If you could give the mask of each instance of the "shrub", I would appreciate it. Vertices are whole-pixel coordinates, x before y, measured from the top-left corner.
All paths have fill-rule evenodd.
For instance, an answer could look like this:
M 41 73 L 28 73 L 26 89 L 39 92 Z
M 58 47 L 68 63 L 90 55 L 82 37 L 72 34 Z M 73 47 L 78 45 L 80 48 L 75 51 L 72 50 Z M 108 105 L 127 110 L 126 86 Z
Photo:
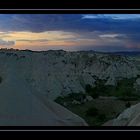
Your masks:
M 68 73 L 66 76 L 69 77 L 70 77 Z
M 87 117 L 88 116 L 93 116 L 91 117 L 96 116 L 98 115 L 98 111 L 95 107 L 91 107 L 93 108 L 89 108 L 86 112 Z
M 2 81 L 2 77 L 0 77 L 0 84 Z
M 136 101 L 140 98 L 138 97 L 125 97 L 121 96 L 123 97 L 118 97 L 119 100 L 126 101 Z
M 62 97 L 57 97 L 54 101 L 57 103 L 61 104 L 62 106 L 64 102 L 63 100 L 65 99 Z
M 130 101 L 129 103 L 128 101 L 125 105 L 126 108 L 129 108 L 131 105 Z
M 99 91 L 95 89 L 95 91 L 93 88 L 93 90 L 89 95 L 93 97 L 95 99 L 99 97 Z
M 65 60 L 62 60 L 62 63 L 67 64 Z
M 85 87 L 85 91 L 88 93 L 89 93 L 93 90 L 92 89 L 91 85 L 87 84 Z
M 132 97 L 134 92 L 135 92 L 135 90 L 133 86 L 134 82 L 135 82 L 135 78 L 132 78 L 128 79 L 124 78 L 124 79 L 118 81 L 117 86 L 117 95 L 119 96 L 123 96 L 124 97 L 126 96 L 129 97 L 127 96 Z
M 106 115 L 105 114 L 101 114 L 98 116 L 98 120 L 101 121 L 101 122 L 106 120 Z
M 73 100 L 82 101 L 86 98 L 86 95 L 81 92 L 77 93 L 72 93 L 67 96 L 69 98 Z
M 88 84 L 85 86 L 85 90 L 87 94 L 88 92 L 88 95 L 92 96 L 94 99 L 99 97 L 99 92 L 100 94 L 99 90 L 100 91 L 98 87 L 99 86 L 94 87 L 90 87 L 92 86 Z

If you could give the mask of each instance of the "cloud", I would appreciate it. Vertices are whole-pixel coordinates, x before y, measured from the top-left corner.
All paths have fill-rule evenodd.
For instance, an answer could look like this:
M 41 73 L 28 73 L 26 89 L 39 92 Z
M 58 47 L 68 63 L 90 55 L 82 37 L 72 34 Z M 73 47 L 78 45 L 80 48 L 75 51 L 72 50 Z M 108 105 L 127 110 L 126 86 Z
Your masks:
M 19 39 L 15 41 L 28 42 L 48 42 L 48 40 L 46 39 L 35 39 L 37 40 L 31 39 Z
M 110 38 L 114 39 L 112 38 L 123 39 L 128 37 L 124 34 L 117 34 L 113 33 L 115 34 L 111 34 L 107 33 L 109 34 L 102 34 L 98 36 L 101 38 Z
M 0 46 L 11 46 L 15 45 L 15 42 L 13 41 L 7 41 L 0 39 Z
M 83 19 L 107 19 L 122 20 L 131 20 L 140 19 L 140 14 L 85 14 L 87 15 L 83 15 L 82 18 Z

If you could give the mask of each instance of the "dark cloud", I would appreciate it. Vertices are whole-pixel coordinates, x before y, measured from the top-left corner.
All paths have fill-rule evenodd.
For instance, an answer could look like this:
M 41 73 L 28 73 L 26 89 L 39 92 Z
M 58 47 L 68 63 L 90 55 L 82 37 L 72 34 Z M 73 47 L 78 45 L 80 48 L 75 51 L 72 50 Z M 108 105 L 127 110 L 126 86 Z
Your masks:
M 128 32 L 133 32 L 133 33 L 140 30 L 140 20 L 135 18 L 132 20 L 128 19 L 122 20 L 121 19 L 115 20 L 112 18 L 107 18 L 104 16 L 100 16 L 100 18 L 95 18 L 91 20 L 84 18 L 86 19 L 81 18 L 84 16 L 81 14 L 13 14 L 6 15 L 2 14 L 4 15 L 0 15 L 0 28 L 1 30 L 22 31 L 40 32 L 54 30 L 76 31 L 74 32 L 83 31 L 106 31 L 125 32 L 123 31 L 130 33 Z

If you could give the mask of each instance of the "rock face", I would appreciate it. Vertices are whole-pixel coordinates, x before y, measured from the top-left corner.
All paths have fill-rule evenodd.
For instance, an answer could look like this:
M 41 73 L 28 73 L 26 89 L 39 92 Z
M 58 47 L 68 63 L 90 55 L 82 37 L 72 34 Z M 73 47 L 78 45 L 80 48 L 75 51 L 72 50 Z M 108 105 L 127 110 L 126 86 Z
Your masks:
M 94 86 L 96 78 L 103 79 L 107 80 L 106 85 L 116 85 L 116 79 L 121 78 L 127 78 L 136 77 L 139 73 L 138 68 L 132 63 L 134 62 L 129 61 L 127 57 L 116 55 L 107 54 L 92 52 L 93 51 L 85 52 L 66 52 L 61 50 L 55 51 L 36 52 L 28 51 L 6 50 L 0 50 L 0 75 L 5 81 L 9 77 L 11 72 L 15 70 L 15 76 L 20 75 L 21 79 L 25 81 L 26 84 L 40 95 L 44 96 L 51 99 L 54 99 L 61 95 L 65 95 L 74 92 L 85 92 L 85 85 L 88 84 Z
M 111 120 L 104 124 L 104 126 L 140 126 L 140 103 L 139 103 L 135 105 L 134 105 L 127 109 L 122 113 L 115 119 L 113 120 Z
M 12 62 L 10 68 L 10 63 L 9 65 L 9 69 L 7 69 L 7 74 L 5 78 L 0 85 L 0 126 L 87 126 L 86 122 L 83 119 L 69 111 L 63 107 L 52 101 L 46 98 L 42 99 L 36 92 L 36 90 L 30 89 L 29 85 L 27 83 L 19 73 L 13 69 L 12 68 Z

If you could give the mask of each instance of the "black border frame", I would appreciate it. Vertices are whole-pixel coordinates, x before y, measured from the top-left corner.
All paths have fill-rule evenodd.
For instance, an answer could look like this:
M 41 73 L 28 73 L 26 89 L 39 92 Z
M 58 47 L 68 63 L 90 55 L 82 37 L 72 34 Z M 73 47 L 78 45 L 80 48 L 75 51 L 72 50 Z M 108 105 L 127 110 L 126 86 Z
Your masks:
M 106 9 L 117 8 L 139 8 L 139 6 L 140 2 L 137 0 L 123 0 L 125 1 L 119 0 L 84 0 L 86 1 L 82 0 L 2 0 L 0 2 L 0 8 L 2 9 L 9 8 L 16 9 L 20 8 L 21 9 L 28 8 L 32 9 L 41 8 L 53 9 L 56 8 L 60 9 L 64 8 L 69 9 L 79 8 L 77 9 L 87 8 L 91 9 L 96 8 L 100 9 L 104 8 Z
M 100 9 L 96 8 L 98 9 L 0 9 L 0 14 L 140 14 L 140 8 L 138 9 L 120 9 L 122 8 L 118 9 Z

